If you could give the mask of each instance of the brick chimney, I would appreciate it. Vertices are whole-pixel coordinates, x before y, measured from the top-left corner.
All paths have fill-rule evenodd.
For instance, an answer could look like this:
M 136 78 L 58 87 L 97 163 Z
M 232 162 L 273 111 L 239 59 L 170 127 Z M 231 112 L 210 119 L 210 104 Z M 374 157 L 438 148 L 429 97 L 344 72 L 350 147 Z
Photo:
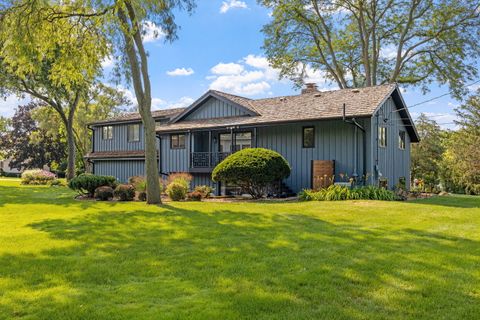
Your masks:
M 318 88 L 316 84 L 314 83 L 306 83 L 305 86 L 306 87 L 302 89 L 301 93 L 303 94 L 307 94 L 314 93 L 318 92 Z

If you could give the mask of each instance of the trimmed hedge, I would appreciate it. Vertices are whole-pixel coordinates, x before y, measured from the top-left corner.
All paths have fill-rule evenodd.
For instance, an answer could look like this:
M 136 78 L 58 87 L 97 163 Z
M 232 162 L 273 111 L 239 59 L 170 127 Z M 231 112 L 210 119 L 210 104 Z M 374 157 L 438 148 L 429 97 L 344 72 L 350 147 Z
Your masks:
M 107 201 L 114 197 L 114 191 L 112 187 L 108 186 L 102 186 L 95 189 L 95 198 L 102 201 Z
M 115 188 L 117 184 L 116 182 L 116 178 L 112 176 L 101 176 L 89 174 L 82 174 L 69 181 L 68 185 L 70 189 L 74 190 L 82 194 L 86 195 L 90 197 L 94 197 L 95 190 L 99 187 L 104 186 L 109 186 Z
M 327 188 L 322 189 L 317 191 L 313 190 L 303 190 L 298 194 L 299 200 L 310 201 L 330 201 L 353 200 L 377 200 L 390 201 L 397 200 L 395 193 L 389 190 L 372 186 L 364 186 L 352 189 L 351 188 L 337 185 L 332 185 Z
M 272 150 L 261 148 L 248 148 L 234 153 L 229 156 L 216 166 L 212 173 L 212 180 L 230 183 L 241 187 L 242 191 L 248 193 L 254 198 L 260 198 L 265 194 L 267 187 L 286 178 L 290 175 L 291 170 L 290 166 L 284 157 L 278 153 Z
M 114 192 L 115 197 L 116 197 L 121 201 L 130 201 L 134 200 L 135 196 L 135 187 L 129 184 L 121 184 L 116 187 L 116 188 Z

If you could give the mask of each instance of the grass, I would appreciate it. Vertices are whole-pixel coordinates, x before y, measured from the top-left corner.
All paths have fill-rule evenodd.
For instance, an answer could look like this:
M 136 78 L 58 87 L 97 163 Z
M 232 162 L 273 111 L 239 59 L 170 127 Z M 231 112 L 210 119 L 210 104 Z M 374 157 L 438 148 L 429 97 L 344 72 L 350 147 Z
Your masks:
M 461 196 L 442 197 L 405 203 L 357 201 L 339 202 L 272 203 L 169 203 L 159 207 L 136 203 L 81 202 L 73 200 L 73 193 L 65 188 L 20 186 L 17 179 L 0 179 L 0 319 L 356 319 L 475 319 L 480 315 L 480 198 Z

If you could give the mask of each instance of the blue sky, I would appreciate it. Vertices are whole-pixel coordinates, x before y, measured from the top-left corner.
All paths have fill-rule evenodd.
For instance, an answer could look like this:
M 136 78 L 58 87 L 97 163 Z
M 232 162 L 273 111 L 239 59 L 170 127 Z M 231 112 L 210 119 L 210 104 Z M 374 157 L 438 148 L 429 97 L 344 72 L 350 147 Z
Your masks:
M 199 0 L 196 10 L 191 16 L 185 13 L 177 13 L 177 21 L 181 28 L 178 34 L 179 39 L 172 43 L 165 43 L 161 37 L 155 38 L 147 34 L 145 40 L 149 55 L 149 63 L 154 100 L 153 105 L 155 109 L 182 106 L 186 106 L 202 95 L 206 91 L 211 88 L 253 98 L 294 94 L 297 92 L 288 80 L 278 80 L 276 71 L 268 66 L 262 50 L 263 36 L 261 29 L 270 19 L 268 10 L 260 6 L 253 0 Z M 414 118 L 424 111 L 440 123 L 451 123 L 454 118 L 453 109 L 459 102 L 448 96 L 411 109 Z M 403 88 L 403 93 L 407 104 L 411 105 L 448 92 L 448 88 L 432 85 L 429 93 L 424 95 L 417 89 Z M 0 101 L 0 115 L 11 116 L 17 101 L 12 97 L 6 101 Z M 330 87 L 323 80 L 319 73 L 312 72 L 310 80 L 318 83 L 320 89 Z M 109 64 L 107 60 L 104 65 L 109 71 Z M 130 97 L 132 91 L 124 89 Z M 155 25 L 149 25 L 149 29 L 155 29 Z M 444 127 L 453 128 L 452 124 Z

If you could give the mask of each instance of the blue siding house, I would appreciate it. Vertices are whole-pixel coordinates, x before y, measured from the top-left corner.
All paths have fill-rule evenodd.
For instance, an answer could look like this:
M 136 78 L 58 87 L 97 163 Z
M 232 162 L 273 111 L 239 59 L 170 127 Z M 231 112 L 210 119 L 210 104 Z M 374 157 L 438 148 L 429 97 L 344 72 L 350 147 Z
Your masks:
M 210 176 L 214 167 L 231 153 L 244 148 L 261 147 L 277 151 L 287 159 L 292 168 L 291 176 L 283 182 L 293 192 L 312 187 L 313 175 L 313 161 L 328 160 L 334 163 L 335 181 L 341 181 L 343 177 L 353 177 L 360 183 L 379 185 L 392 188 L 401 181 L 410 184 L 410 145 L 420 140 L 398 86 L 393 84 L 355 89 L 346 89 L 320 92 L 314 84 L 308 84 L 299 95 L 260 99 L 250 99 L 212 90 L 206 93 L 187 108 L 154 111 L 158 141 L 158 158 L 160 174 L 165 175 L 177 172 L 189 172 L 194 176 L 193 185 L 210 185 L 216 189 L 217 194 L 228 192 L 228 187 L 211 181 Z M 92 172 L 102 175 L 113 175 L 123 182 L 133 175 L 145 175 L 144 164 L 145 159 L 142 127 L 139 115 L 133 113 L 90 124 L 93 134 L 93 150 L 85 156 L 91 164 Z

